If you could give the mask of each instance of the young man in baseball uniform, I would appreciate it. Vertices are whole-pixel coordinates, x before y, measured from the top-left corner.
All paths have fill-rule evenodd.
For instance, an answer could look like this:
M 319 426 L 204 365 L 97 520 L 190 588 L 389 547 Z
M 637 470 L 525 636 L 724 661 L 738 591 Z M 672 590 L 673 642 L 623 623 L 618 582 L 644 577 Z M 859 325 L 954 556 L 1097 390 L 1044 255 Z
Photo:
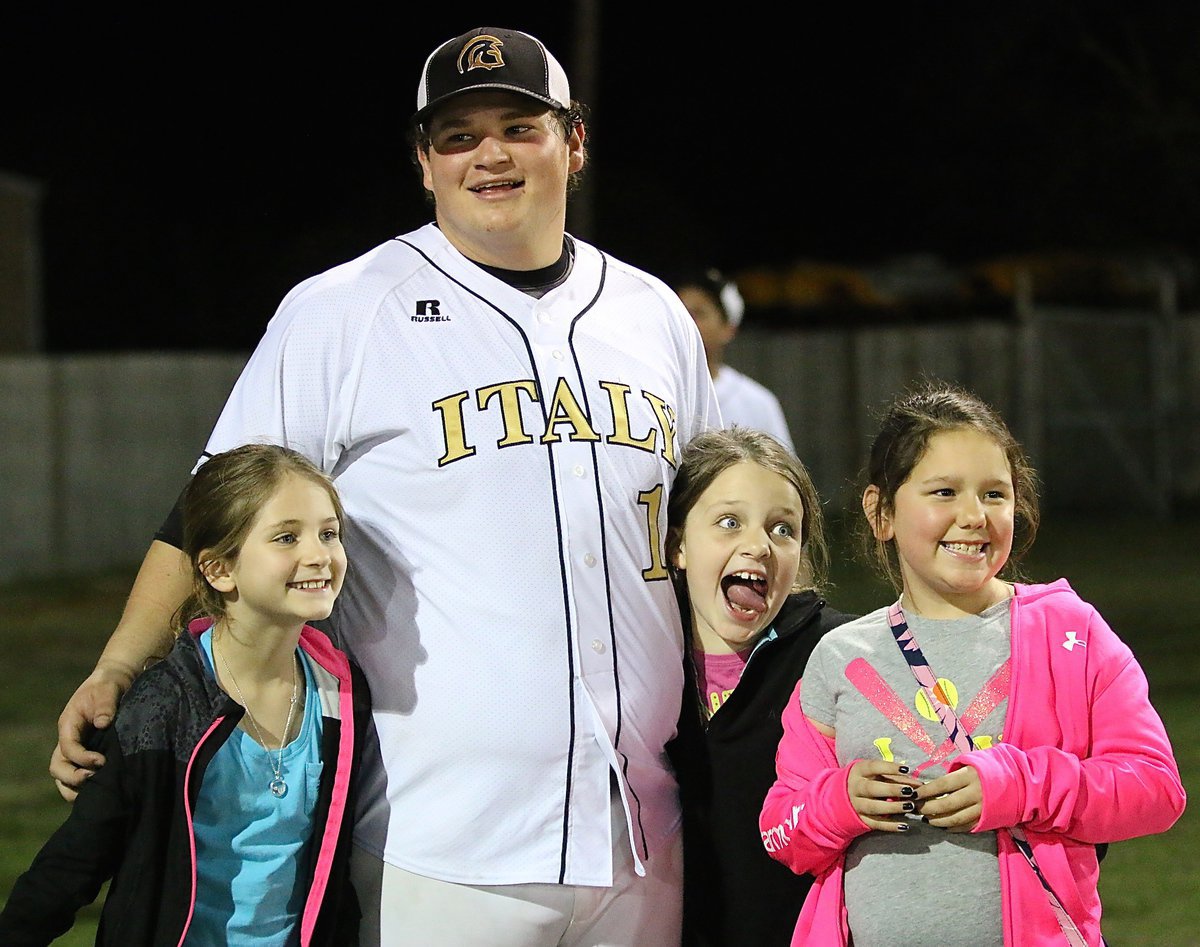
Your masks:
M 232 392 L 204 454 L 262 439 L 297 448 L 335 478 L 348 513 L 349 576 L 332 625 L 367 673 L 375 701 L 376 748 L 368 749 L 354 867 L 368 944 L 527 945 L 667 944 L 678 939 L 681 875 L 677 789 L 663 749 L 674 732 L 683 685 L 681 625 L 662 553 L 667 494 L 682 444 L 719 419 L 699 334 L 679 300 L 663 283 L 564 233 L 568 180 L 585 165 L 585 128 L 561 67 L 538 40 L 516 31 L 483 27 L 448 41 L 431 53 L 422 72 L 413 122 L 422 181 L 435 201 L 436 221 L 299 284 L 285 297 Z M 64 709 L 52 770 L 66 796 L 101 761 L 78 745 L 87 726 L 104 726 L 137 670 L 172 638 L 171 617 L 189 581 L 168 525 L 151 546 L 120 623 L 94 671 Z

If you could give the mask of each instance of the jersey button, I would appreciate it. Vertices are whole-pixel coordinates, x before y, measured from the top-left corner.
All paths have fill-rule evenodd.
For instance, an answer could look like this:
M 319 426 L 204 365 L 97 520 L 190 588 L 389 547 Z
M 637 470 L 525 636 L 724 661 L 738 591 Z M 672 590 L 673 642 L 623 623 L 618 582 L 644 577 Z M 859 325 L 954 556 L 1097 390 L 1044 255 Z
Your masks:
M 593 639 L 591 646 L 593 651 L 598 654 L 604 653 L 605 649 L 604 643 L 599 639 Z
M 538 315 L 538 321 L 543 324 L 548 324 L 552 321 L 552 317 L 550 313 L 542 311 Z
M 552 353 L 553 359 L 561 361 L 564 359 L 564 353 L 560 350 L 555 349 Z
M 585 471 L 583 465 L 575 465 L 572 471 L 575 476 L 579 478 L 584 477 Z
M 589 567 L 594 567 L 597 561 L 595 555 L 588 553 L 583 558 L 584 563 Z

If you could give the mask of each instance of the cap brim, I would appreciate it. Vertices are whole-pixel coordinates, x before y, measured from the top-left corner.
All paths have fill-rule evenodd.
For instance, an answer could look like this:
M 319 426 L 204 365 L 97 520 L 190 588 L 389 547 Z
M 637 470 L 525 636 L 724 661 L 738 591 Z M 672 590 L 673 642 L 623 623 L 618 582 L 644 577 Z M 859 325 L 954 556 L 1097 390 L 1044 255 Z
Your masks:
M 439 108 L 446 103 L 461 96 L 475 92 L 493 90 L 505 91 L 538 101 L 550 108 L 562 108 L 566 106 L 547 96 L 542 96 L 520 87 L 511 84 L 501 83 L 482 83 L 468 88 L 448 93 L 429 103 L 421 109 L 414 113 L 411 120 L 417 124 L 422 124 Z

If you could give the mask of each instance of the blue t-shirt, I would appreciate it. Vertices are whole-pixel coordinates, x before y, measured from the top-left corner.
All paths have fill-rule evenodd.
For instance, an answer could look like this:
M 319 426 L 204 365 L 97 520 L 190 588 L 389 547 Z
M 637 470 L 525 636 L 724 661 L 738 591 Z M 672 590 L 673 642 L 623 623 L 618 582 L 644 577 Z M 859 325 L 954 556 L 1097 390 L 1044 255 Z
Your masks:
M 281 774 L 288 787 L 281 799 L 270 791 L 276 750 L 267 751 L 239 726 L 221 746 L 206 769 L 194 815 L 197 867 L 197 900 L 186 943 L 198 945 L 222 944 L 234 947 L 287 947 L 298 942 L 298 924 L 306 895 L 312 823 L 322 767 L 320 751 L 322 720 L 313 675 L 307 657 L 297 648 L 304 671 L 305 708 L 299 733 L 283 750 Z M 199 636 L 209 672 L 213 673 L 211 629 Z

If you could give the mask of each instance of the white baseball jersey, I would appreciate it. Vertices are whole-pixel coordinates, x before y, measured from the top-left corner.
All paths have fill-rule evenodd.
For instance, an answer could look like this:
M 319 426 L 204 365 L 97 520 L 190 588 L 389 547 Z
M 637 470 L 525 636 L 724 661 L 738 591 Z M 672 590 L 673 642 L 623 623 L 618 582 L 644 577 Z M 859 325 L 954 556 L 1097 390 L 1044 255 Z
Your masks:
M 722 419 L 726 425 L 736 425 L 762 431 L 774 437 L 794 453 L 794 447 L 782 407 L 777 397 L 768 389 L 760 383 L 727 365 L 721 365 L 714 383 Z
M 573 272 L 540 300 L 520 292 L 469 262 L 430 224 L 300 284 L 285 298 L 228 400 L 207 447 L 209 454 L 257 439 L 279 442 L 303 452 L 335 478 L 348 513 L 349 576 L 334 615 L 336 629 L 370 680 L 379 747 L 367 747 L 363 805 L 355 841 L 393 865 L 437 879 L 475 884 L 538 883 L 611 884 L 610 772 L 622 791 L 637 867 L 679 829 L 677 789 L 663 750 L 675 731 L 683 685 L 681 624 L 663 556 L 667 492 L 683 442 L 719 420 L 698 331 L 675 295 L 659 281 L 577 241 Z

